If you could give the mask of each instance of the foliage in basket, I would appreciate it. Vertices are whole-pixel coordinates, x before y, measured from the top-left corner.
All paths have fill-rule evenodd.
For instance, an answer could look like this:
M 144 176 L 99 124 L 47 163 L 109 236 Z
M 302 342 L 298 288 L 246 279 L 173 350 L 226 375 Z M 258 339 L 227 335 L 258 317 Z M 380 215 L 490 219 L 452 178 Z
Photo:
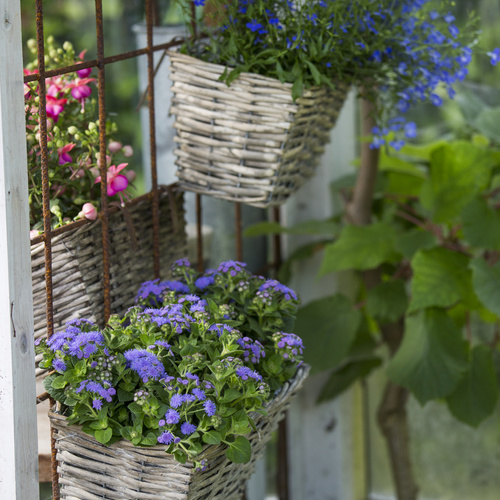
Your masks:
M 221 264 L 217 272 L 200 275 L 190 268 L 187 259 L 180 259 L 173 268 L 177 281 L 147 282 L 142 285 L 137 296 L 137 306 L 130 308 L 123 318 L 114 315 L 103 330 L 85 319 L 69 321 L 65 331 L 59 332 L 37 347 L 44 356 L 41 364 L 56 371 L 45 379 L 45 387 L 54 399 L 62 404 L 68 423 L 83 425 L 83 431 L 94 436 L 100 443 L 109 444 L 124 438 L 139 446 L 168 445 L 168 450 L 181 463 L 195 459 L 205 445 L 224 443 L 228 446 L 225 456 L 233 462 L 244 463 L 250 459 L 250 443 L 244 436 L 252 430 L 253 422 L 250 412 L 264 412 L 265 404 L 282 384 L 293 376 L 302 361 L 302 341 L 298 336 L 281 331 L 286 322 L 293 317 L 299 301 L 293 291 L 275 281 L 253 276 L 244 269 L 245 264 L 229 261 Z M 199 462 L 196 467 L 203 469 L 207 464 Z
M 457 28 L 452 1 L 407 0 L 386 2 L 367 0 L 319 0 L 294 2 L 287 0 L 195 0 L 196 6 L 205 5 L 205 20 L 213 26 L 208 44 L 199 44 L 188 41 L 183 51 L 206 61 L 226 65 L 227 69 L 222 78 L 229 84 L 242 72 L 253 72 L 293 84 L 292 90 L 294 98 L 301 96 L 304 89 L 314 85 L 334 86 L 334 82 L 340 81 L 359 86 L 376 105 L 378 127 L 375 131 L 374 147 L 383 144 L 390 130 L 397 134 L 390 141 L 395 148 L 401 148 L 405 137 L 415 137 L 415 123 L 406 121 L 404 114 L 416 103 L 424 101 L 440 106 L 444 92 L 453 97 L 455 83 L 466 77 L 477 35 L 475 17 L 471 14 L 467 26 L 461 31 Z M 190 1 L 177 0 L 188 19 L 190 15 Z M 500 48 L 489 53 L 492 63 L 496 64 L 500 58 Z
M 91 67 L 75 72 L 45 79 L 46 89 L 48 168 L 50 195 L 50 206 L 53 227 L 58 227 L 77 218 L 96 219 L 100 203 L 99 119 L 96 99 L 92 97 L 95 78 L 91 77 Z M 27 140 L 30 216 L 30 220 L 34 237 L 43 226 L 42 211 L 41 149 L 40 141 L 38 81 L 25 84 L 26 135 Z M 124 158 L 132 156 L 133 151 L 130 145 L 124 146 L 115 139 L 118 131 L 116 124 L 110 120 L 106 120 L 107 162 L 107 193 L 111 201 L 130 197 L 127 191 L 129 183 L 135 179 L 135 172 L 123 170 L 128 164 L 123 162 Z M 77 55 L 71 43 L 65 42 L 62 47 L 58 47 L 53 37 L 49 36 L 46 45 L 45 68 L 48 70 L 83 62 L 85 51 Z M 36 60 L 27 65 L 25 71 L 26 75 L 38 73 Z M 33 55 L 37 54 L 36 41 L 30 39 L 28 46 Z

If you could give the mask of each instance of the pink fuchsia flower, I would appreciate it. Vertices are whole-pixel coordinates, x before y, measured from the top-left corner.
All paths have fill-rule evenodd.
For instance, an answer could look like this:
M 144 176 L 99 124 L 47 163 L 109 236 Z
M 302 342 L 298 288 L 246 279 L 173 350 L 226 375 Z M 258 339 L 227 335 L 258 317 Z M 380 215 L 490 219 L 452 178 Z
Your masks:
M 117 166 L 113 165 L 108 168 L 107 175 L 107 192 L 108 196 L 113 196 L 119 192 L 123 191 L 127 188 L 129 181 L 125 175 L 119 175 L 119 172 L 125 168 L 129 163 L 123 163 Z M 95 181 L 95 183 L 101 182 L 101 176 L 98 176 Z
M 67 99 L 59 99 L 52 97 L 54 96 L 47 95 L 46 100 L 46 108 L 47 116 L 57 122 L 59 114 L 64 111 L 64 107 L 67 102 Z
M 69 83 L 66 87 L 71 89 L 71 95 L 80 102 L 82 106 L 82 110 L 84 109 L 84 105 L 85 99 L 89 97 L 92 93 L 92 89 L 87 84 L 96 80 L 92 78 L 85 78 L 81 79 L 77 77 L 73 82 Z
M 49 78 L 46 80 L 47 90 L 47 95 L 49 95 L 55 98 L 59 97 L 59 94 L 62 90 L 64 85 L 63 81 L 61 77 L 56 77 L 58 78 Z
M 59 161 L 59 165 L 63 165 L 67 163 L 69 163 L 73 161 L 69 153 L 75 146 L 75 144 L 74 143 L 70 143 L 60 148 L 58 148 Z
M 92 70 L 92 68 L 83 68 L 85 69 L 78 70 L 77 73 L 80 78 L 85 78 L 89 76 Z M 84 62 L 85 55 L 87 51 L 88 50 L 84 50 L 79 54 L 78 58 L 79 58 L 81 62 Z
M 86 218 L 91 220 L 95 220 L 97 217 L 97 210 L 93 204 L 91 203 L 85 203 L 82 208 L 81 214 Z

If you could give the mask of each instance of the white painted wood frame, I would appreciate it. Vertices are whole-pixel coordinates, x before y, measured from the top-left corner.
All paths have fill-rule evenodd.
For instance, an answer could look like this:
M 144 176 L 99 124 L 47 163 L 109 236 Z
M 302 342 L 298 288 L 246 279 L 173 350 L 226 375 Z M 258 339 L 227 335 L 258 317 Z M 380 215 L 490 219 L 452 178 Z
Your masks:
M 20 4 L 20 0 L 0 0 L 0 275 L 2 279 L 0 286 L 0 495 L 4 500 L 33 500 L 38 498 L 38 467 L 33 332 L 28 205 L 28 193 L 23 86 L 23 73 Z

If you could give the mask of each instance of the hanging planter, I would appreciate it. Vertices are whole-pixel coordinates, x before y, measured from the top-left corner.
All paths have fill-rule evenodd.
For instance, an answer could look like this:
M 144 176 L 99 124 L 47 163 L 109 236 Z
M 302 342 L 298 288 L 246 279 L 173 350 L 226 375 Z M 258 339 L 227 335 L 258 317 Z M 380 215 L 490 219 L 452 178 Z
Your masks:
M 265 207 L 281 204 L 313 174 L 328 141 L 330 130 L 335 124 L 349 89 L 347 84 L 339 83 L 334 91 L 325 86 L 308 88 L 294 103 L 292 96 L 292 85 L 259 74 L 242 73 L 229 87 L 220 78 L 226 68 L 220 65 L 209 63 L 175 51 L 169 51 L 173 98 L 170 112 L 175 115 L 177 176 L 182 187 L 186 190 L 259 207 Z
M 103 255 L 101 222 L 97 220 L 83 224 L 74 223 L 64 227 L 64 232 L 52 238 L 52 290 L 54 332 L 63 327 L 68 320 L 77 317 L 86 317 L 100 324 L 104 321 L 102 277 Z M 138 282 L 154 277 L 153 262 L 153 239 L 152 200 L 148 194 L 133 200 L 120 209 L 112 208 L 109 216 L 110 238 L 109 252 L 112 313 L 121 313 L 134 304 L 134 298 Z M 174 186 L 161 190 L 159 196 L 160 222 L 159 246 L 162 277 L 167 277 L 172 262 L 186 254 L 186 241 L 182 191 Z M 34 332 L 35 340 L 46 335 L 46 303 L 44 242 L 31 246 L 33 303 L 35 327 Z M 45 371 L 37 367 L 37 377 Z
M 81 500 L 106 499 L 126 500 L 149 499 L 176 500 L 240 500 L 245 490 L 246 482 L 254 472 L 255 464 L 264 454 L 266 446 L 292 400 L 300 389 L 310 368 L 305 365 L 299 368 L 295 377 L 284 384 L 281 390 L 266 407 L 267 417 L 257 413 L 253 415 L 257 430 L 246 436 L 251 443 L 252 457 L 249 462 L 242 464 L 233 463 L 225 457 L 226 445 L 207 445 L 197 459 L 207 461 L 207 470 L 195 472 L 194 463 L 179 464 L 172 455 L 166 454 L 167 446 L 159 445 L 146 448 L 133 446 L 129 441 L 121 440 L 109 446 L 103 445 L 76 426 L 68 426 L 65 417 L 52 411 L 49 415 L 55 434 L 61 499 L 77 498 Z

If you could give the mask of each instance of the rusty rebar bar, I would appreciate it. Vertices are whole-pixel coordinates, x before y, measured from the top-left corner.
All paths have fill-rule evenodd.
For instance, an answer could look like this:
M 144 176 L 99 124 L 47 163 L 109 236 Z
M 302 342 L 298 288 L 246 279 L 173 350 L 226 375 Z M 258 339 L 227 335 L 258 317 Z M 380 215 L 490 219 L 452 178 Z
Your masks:
M 102 0 L 95 0 L 96 20 L 97 53 L 98 67 L 98 109 L 99 131 L 99 157 L 101 181 L 101 208 L 99 217 L 102 224 L 103 273 L 102 277 L 104 312 L 104 321 L 107 322 L 111 314 L 110 279 L 110 253 L 109 249 L 110 245 L 107 191 L 107 170 L 106 147 L 106 125 L 105 102 L 105 79 L 104 46 L 103 17 L 102 10 Z
M 243 248 L 242 225 L 242 218 L 241 203 L 234 203 L 235 207 L 235 242 L 236 256 L 238 261 L 243 262 Z
M 146 0 L 147 53 L 148 85 L 148 95 L 150 150 L 152 189 L 152 211 L 153 233 L 153 258 L 154 278 L 160 278 L 159 225 L 159 201 L 158 184 L 157 165 L 156 142 L 155 103 L 155 98 L 154 81 L 155 73 L 153 45 L 153 35 L 154 9 L 153 0 Z
M 196 209 L 196 223 L 197 245 L 197 263 L 198 271 L 201 272 L 204 270 L 204 258 L 203 245 L 202 222 L 202 199 L 201 195 L 197 193 L 195 197 Z

